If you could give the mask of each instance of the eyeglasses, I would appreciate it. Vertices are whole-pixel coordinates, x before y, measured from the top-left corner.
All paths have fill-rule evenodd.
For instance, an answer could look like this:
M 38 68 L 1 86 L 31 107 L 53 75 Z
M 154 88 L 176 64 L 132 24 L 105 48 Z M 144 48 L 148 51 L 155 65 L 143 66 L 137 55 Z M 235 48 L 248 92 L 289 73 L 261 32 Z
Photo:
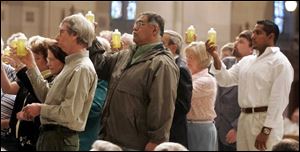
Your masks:
M 76 32 L 70 28 L 64 29 L 61 28 L 59 31 L 59 35 L 61 35 L 66 32 L 69 34 L 74 34 L 75 35 L 78 33 Z
M 139 20 L 134 23 L 134 27 L 139 28 L 142 26 L 144 26 L 148 24 L 156 26 L 158 26 L 157 23 L 153 22 L 145 22 L 141 20 Z
M 68 30 L 62 29 L 59 30 L 59 35 L 63 35 L 61 34 L 67 31 Z
M 138 21 L 134 23 L 134 27 L 139 28 L 142 26 L 144 26 L 148 23 L 144 23 L 143 21 Z

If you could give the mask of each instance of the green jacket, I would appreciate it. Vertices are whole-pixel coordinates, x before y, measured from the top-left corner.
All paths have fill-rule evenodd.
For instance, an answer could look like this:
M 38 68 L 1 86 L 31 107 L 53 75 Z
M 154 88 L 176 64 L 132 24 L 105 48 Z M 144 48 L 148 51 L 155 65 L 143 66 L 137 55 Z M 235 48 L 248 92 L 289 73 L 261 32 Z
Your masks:
M 107 81 L 102 80 L 98 80 L 97 87 L 95 93 L 95 94 L 91 108 L 89 112 L 89 113 L 85 129 L 82 133 L 81 131 L 79 135 L 80 140 L 80 144 L 79 151 L 88 151 L 92 148 L 91 147 L 95 140 L 97 140 L 99 135 L 101 126 L 100 127 L 100 122 L 105 99 L 106 97 L 107 89 L 107 85 L 108 85 Z
M 111 56 L 103 56 L 95 52 L 91 52 L 91 60 L 93 61 L 99 79 L 108 80 L 109 82 L 109 86 L 105 105 L 103 113 L 102 125 L 103 127 L 102 135 L 104 139 L 112 142 L 122 147 L 139 150 L 143 150 L 149 141 L 156 143 L 168 141 L 175 107 L 175 102 L 177 94 L 177 88 L 179 77 L 179 70 L 170 51 L 163 47 L 162 43 L 159 43 L 158 45 L 146 52 L 131 65 L 131 62 L 135 49 L 123 50 L 120 52 Z

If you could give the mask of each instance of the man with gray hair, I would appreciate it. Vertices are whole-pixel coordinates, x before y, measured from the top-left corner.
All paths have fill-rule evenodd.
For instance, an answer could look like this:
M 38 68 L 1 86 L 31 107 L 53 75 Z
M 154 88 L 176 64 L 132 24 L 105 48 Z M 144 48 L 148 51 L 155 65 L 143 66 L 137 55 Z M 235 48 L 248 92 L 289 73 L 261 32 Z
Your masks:
M 35 103 L 27 105 L 23 110 L 25 118 L 29 120 L 36 116 L 40 115 L 41 123 L 40 134 L 37 143 L 37 151 L 52 151 L 56 150 L 61 151 L 79 151 L 79 139 L 78 132 L 83 131 L 86 124 L 88 115 L 94 95 L 97 82 L 97 76 L 93 64 L 89 58 L 89 54 L 86 48 L 90 46 L 95 37 L 93 25 L 81 14 L 76 14 L 64 18 L 59 27 L 59 33 L 56 39 L 59 45 L 68 55 L 65 60 L 65 66 L 59 75 L 55 78 L 51 87 L 44 81 L 33 59 L 32 53 L 30 50 L 27 56 L 21 58 L 28 68 L 27 74 L 38 97 L 43 103 Z
M 177 94 L 175 106 L 175 110 L 172 124 L 170 134 L 170 141 L 179 143 L 185 146 L 186 147 L 188 147 L 187 136 L 187 124 L 186 115 L 189 111 L 191 106 L 191 100 L 193 87 L 192 86 L 192 78 L 189 70 L 186 64 L 180 55 L 181 50 L 183 41 L 181 35 L 174 31 L 170 30 L 165 30 L 164 33 L 162 40 L 165 47 L 169 49 L 172 53 L 175 59 L 175 61 L 180 71 L 180 75 L 179 82 L 177 88 Z
M 172 54 L 162 45 L 161 38 L 164 32 L 164 20 L 160 15 L 151 12 L 147 12 L 141 14 L 134 23 L 133 32 L 133 38 L 136 45 L 129 48 L 110 55 L 105 56 L 96 52 L 91 52 L 95 67 L 99 78 L 105 80 L 109 80 L 109 86 L 106 101 L 103 112 L 102 125 L 103 126 L 101 135 L 103 139 L 117 144 L 125 150 L 144 150 L 148 151 L 154 149 L 156 145 L 169 140 L 169 134 L 174 112 L 176 94 L 179 75 L 179 71 L 174 61 Z

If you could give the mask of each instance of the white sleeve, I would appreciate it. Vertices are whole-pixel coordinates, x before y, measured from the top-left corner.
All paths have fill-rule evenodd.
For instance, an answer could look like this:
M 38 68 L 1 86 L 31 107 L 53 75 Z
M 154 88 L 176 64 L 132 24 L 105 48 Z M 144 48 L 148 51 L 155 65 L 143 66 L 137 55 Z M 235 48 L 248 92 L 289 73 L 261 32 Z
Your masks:
M 239 63 L 234 65 L 228 70 L 226 69 L 226 65 L 222 62 L 221 61 L 222 65 L 220 70 L 216 70 L 213 64 L 212 65 L 210 71 L 210 73 L 214 74 L 215 77 L 217 81 L 218 85 L 220 85 L 222 87 L 229 87 L 234 86 L 238 84 L 239 68 L 240 67 Z

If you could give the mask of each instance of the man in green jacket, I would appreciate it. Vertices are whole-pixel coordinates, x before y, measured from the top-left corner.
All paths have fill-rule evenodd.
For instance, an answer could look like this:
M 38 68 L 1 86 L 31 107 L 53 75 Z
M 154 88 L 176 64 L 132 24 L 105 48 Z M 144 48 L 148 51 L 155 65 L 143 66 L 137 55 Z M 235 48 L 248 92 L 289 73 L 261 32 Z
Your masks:
M 136 21 L 133 28 L 134 41 L 137 46 L 131 46 L 128 50 L 123 50 L 110 56 L 104 56 L 97 52 L 90 52 L 91 60 L 93 61 L 99 79 L 109 80 L 109 85 L 108 92 L 102 118 L 102 124 L 103 128 L 101 132 L 103 139 L 114 143 L 120 146 L 125 150 L 153 150 L 156 145 L 169 140 L 169 135 L 173 117 L 179 77 L 179 70 L 170 52 L 163 45 L 161 40 L 164 30 L 164 20 L 160 15 L 149 12 L 141 14 Z

